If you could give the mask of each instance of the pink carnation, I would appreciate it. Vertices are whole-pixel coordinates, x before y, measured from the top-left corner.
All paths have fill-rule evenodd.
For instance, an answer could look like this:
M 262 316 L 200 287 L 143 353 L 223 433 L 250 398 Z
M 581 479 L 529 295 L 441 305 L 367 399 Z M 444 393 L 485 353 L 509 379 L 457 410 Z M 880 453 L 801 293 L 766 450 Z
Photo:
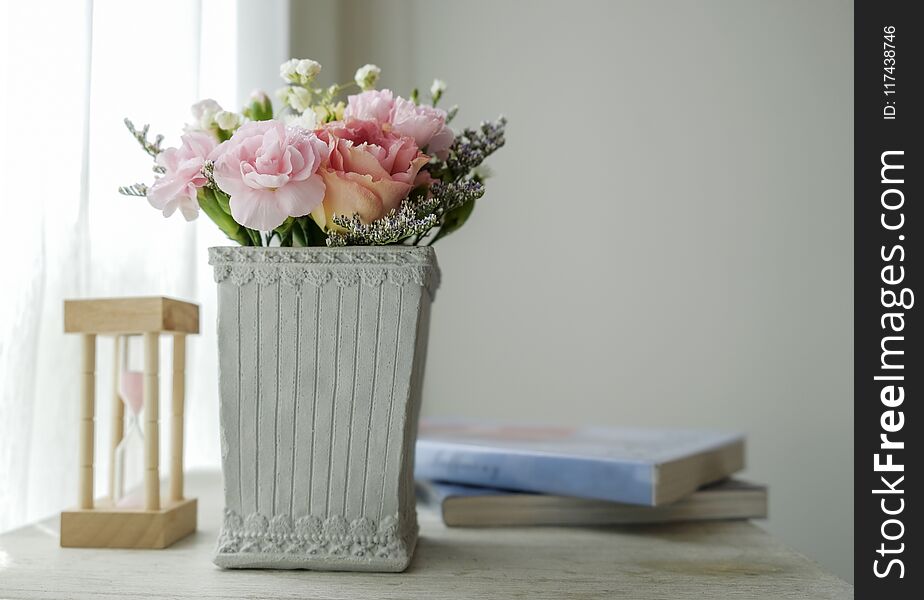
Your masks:
M 270 231 L 280 226 L 287 217 L 297 217 L 309 214 L 321 204 L 325 193 L 325 183 L 317 173 L 320 166 L 328 157 L 329 147 L 311 131 L 296 127 L 286 127 L 283 122 L 275 120 L 248 123 L 239 128 L 230 139 L 219 146 L 215 153 L 214 178 L 220 189 L 229 195 L 232 218 L 246 227 L 263 231 Z
M 400 135 L 414 138 L 418 146 L 422 148 L 426 147 L 429 152 L 443 159 L 454 138 L 452 131 L 445 124 L 447 113 L 443 109 L 422 105 L 416 105 L 410 101 L 399 97 L 395 101 L 390 120 L 392 129 Z
M 354 95 L 349 95 L 347 105 L 344 111 L 344 120 L 370 120 L 383 124 L 389 122 L 395 102 L 392 91 L 387 90 L 370 90 Z
M 442 160 L 447 158 L 449 149 L 454 141 L 454 133 L 451 128 L 443 124 L 439 131 L 431 138 L 427 146 L 427 151 Z
M 196 191 L 208 182 L 202 173 L 202 168 L 207 157 L 216 147 L 217 143 L 211 135 L 203 132 L 194 131 L 181 136 L 181 148 L 168 148 L 156 156 L 156 163 L 166 170 L 163 176 L 158 178 L 147 192 L 147 199 L 152 206 L 163 211 L 164 217 L 169 217 L 178 209 L 188 222 L 198 217 L 199 207 Z
M 379 219 L 398 207 L 414 186 L 421 168 L 428 160 L 412 138 L 385 131 L 374 121 L 355 120 L 330 123 L 318 132 L 318 136 L 329 144 L 330 151 L 329 160 L 319 172 L 327 187 L 323 204 L 312 213 L 312 217 L 324 229 L 337 228 L 330 221 L 334 214 L 350 216 L 357 213 L 365 223 Z

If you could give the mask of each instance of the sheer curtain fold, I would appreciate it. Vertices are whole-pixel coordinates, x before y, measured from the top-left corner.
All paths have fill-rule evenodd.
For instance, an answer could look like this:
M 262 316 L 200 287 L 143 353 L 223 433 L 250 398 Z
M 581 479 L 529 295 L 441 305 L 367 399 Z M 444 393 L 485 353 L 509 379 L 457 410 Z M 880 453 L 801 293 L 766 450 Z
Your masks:
M 199 302 L 203 334 L 189 341 L 188 362 L 186 463 L 190 466 L 217 464 L 219 458 L 214 347 L 214 296 L 205 248 L 226 243 L 205 218 L 189 224 L 176 216 L 165 220 L 143 199 L 123 197 L 116 192 L 119 185 L 152 180 L 151 162 L 124 130 L 123 116 L 166 135 L 166 145 L 177 144 L 192 101 L 210 96 L 231 109 L 237 108 L 237 3 L 218 0 L 176 0 L 147 3 L 89 0 L 4 3 L 5 46 L 0 53 L 3 82 L 3 191 L 0 198 L 4 218 L 0 306 L 0 532 L 54 512 L 76 501 L 78 339 L 63 334 L 63 298 L 144 295 L 166 295 Z M 97 366 L 96 491 L 100 496 L 107 490 L 112 340 L 99 338 Z M 171 388 L 161 385 L 162 396 Z

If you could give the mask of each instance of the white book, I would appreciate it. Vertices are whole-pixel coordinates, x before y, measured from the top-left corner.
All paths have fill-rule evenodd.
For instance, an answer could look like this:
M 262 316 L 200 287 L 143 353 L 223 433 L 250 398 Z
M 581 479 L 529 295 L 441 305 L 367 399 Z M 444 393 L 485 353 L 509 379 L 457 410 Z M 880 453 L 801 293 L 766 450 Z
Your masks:
M 671 504 L 653 507 L 561 496 L 519 492 L 425 481 L 417 481 L 417 493 L 421 503 L 440 512 L 444 523 L 449 526 L 470 527 L 553 525 L 618 525 L 713 520 L 767 518 L 768 495 L 766 486 L 730 479 L 703 487 L 685 498 Z

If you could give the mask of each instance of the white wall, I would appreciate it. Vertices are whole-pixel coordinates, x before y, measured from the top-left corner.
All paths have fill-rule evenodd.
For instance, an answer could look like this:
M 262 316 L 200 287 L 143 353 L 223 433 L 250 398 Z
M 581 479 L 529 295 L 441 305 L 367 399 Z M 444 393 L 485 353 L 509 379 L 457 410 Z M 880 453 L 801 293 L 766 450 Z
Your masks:
M 426 87 L 435 75 L 449 81 L 448 102 L 461 104 L 457 125 L 505 114 L 510 119 L 508 146 L 490 162 L 496 173 L 467 227 L 438 245 L 444 280 L 435 305 L 425 395 L 425 413 L 538 419 L 552 422 L 662 425 L 738 429 L 749 434 L 748 477 L 771 485 L 769 531 L 844 578 L 852 579 L 852 109 L 852 4 L 846 1 L 726 1 L 514 2 L 350 2 L 332 10 L 330 3 L 300 4 L 294 0 L 293 52 L 332 62 L 344 79 L 366 61 L 380 64 L 385 83 L 404 93 L 413 85 Z M 311 35 L 339 26 L 339 41 Z

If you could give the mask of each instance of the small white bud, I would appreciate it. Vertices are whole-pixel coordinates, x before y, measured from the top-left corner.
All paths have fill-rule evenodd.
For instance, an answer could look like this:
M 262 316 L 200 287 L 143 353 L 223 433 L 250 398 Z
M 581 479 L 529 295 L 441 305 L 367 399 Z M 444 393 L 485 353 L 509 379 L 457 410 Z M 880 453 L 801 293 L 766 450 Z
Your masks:
M 220 129 L 227 131 L 233 131 L 239 127 L 242 123 L 242 116 L 236 113 L 228 111 L 220 111 L 215 116 L 215 121 Z
M 445 81 L 440 79 L 434 79 L 434 80 L 430 88 L 430 95 L 433 97 L 438 97 L 442 95 L 447 89 L 447 85 Z
M 357 85 L 364 91 L 374 89 L 382 70 L 377 66 L 373 64 L 366 64 L 358 69 L 355 74 L 354 79 Z
M 297 62 L 296 73 L 309 81 L 313 80 L 320 72 L 322 67 L 321 67 L 320 63 L 310 59 L 303 59 Z

